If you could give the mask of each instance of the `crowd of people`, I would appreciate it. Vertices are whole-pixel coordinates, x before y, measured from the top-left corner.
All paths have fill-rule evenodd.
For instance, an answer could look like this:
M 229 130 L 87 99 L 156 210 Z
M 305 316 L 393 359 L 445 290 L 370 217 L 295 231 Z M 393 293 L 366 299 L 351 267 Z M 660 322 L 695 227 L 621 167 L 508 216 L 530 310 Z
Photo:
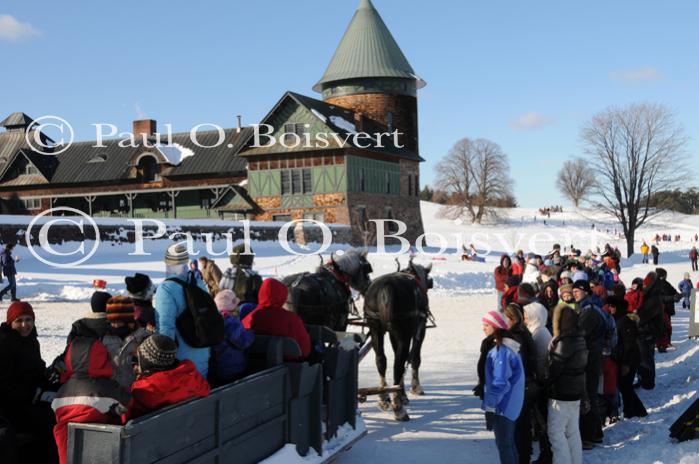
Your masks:
M 112 295 L 98 288 L 91 297 L 91 312 L 72 323 L 64 352 L 48 365 L 41 357 L 36 314 L 31 304 L 13 298 L 0 329 L 0 463 L 67 463 L 68 423 L 92 423 L 121 424 L 167 406 L 194 398 L 208 396 L 211 388 L 230 383 L 247 375 L 246 350 L 252 345 L 256 334 L 291 337 L 297 341 L 304 359 L 311 353 L 311 339 L 299 316 L 282 308 L 287 298 L 287 287 L 276 279 L 262 279 L 253 269 L 253 255 L 244 253 L 244 247 L 236 247 L 230 258 L 232 266 L 223 274 L 212 260 L 190 261 L 185 245 L 177 244 L 168 248 L 164 263 L 166 279 L 156 288 L 149 276 L 139 273 L 125 278 L 126 295 Z M 208 311 L 192 311 L 190 305 L 195 303 Z
M 664 352 L 671 346 L 672 325 L 671 318 L 680 299 L 687 308 L 692 287 L 689 272 L 679 284 L 680 292 L 667 280 L 667 272 L 660 267 L 627 285 L 620 279 L 620 252 L 607 244 L 603 252 L 588 252 L 584 254 L 572 247 L 568 254 L 557 245 L 544 257 L 519 251 L 513 256 L 503 255 L 494 272 L 499 307 L 482 317 L 484 335 L 477 369 L 479 381 L 473 393 L 482 399 L 487 428 L 494 431 L 500 461 L 505 464 L 530 463 L 533 452 L 532 442 L 538 439 L 540 453 L 535 463 L 582 463 L 583 452 L 603 442 L 605 426 L 624 418 L 645 417 L 648 413 L 636 392 L 636 388 L 655 389 L 655 351 Z

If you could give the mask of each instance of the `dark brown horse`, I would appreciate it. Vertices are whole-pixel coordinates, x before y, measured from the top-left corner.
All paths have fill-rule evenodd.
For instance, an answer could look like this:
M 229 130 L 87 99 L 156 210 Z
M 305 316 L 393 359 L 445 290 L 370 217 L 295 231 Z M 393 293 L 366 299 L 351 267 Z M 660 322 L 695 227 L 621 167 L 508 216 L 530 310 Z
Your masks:
M 412 365 L 412 376 L 411 389 L 414 394 L 424 394 L 419 380 L 420 353 L 429 313 L 428 289 L 432 288 L 433 282 L 429 275 L 432 265 L 424 266 L 413 263 L 411 259 L 407 268 L 375 279 L 366 292 L 364 304 L 364 316 L 370 331 L 371 341 L 376 358 L 376 362 L 380 377 L 380 388 L 387 387 L 385 376 L 387 364 L 384 348 L 384 335 L 388 332 L 394 353 L 393 384 L 401 387 L 401 393 L 393 393 L 391 404 L 386 393 L 379 394 L 379 408 L 386 410 L 392 407 L 395 419 L 401 421 L 410 420 L 405 407 L 407 400 L 404 390 L 404 376 L 407 362 Z

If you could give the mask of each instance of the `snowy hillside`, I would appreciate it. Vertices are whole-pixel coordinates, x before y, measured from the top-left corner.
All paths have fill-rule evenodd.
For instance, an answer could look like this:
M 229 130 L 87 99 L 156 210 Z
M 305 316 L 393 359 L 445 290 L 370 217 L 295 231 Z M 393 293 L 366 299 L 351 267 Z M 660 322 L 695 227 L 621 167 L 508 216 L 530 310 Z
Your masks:
M 443 463 L 498 462 L 492 433 L 486 432 L 479 400 L 470 393 L 476 382 L 476 367 L 482 335 L 480 317 L 496 306 L 491 273 L 501 254 L 519 249 L 544 253 L 555 243 L 587 250 L 610 243 L 624 249 L 623 242 L 615 238 L 613 221 L 598 214 L 579 212 L 554 213 L 545 221 L 535 210 L 518 208 L 504 211 L 501 224 L 476 226 L 440 217 L 438 205 L 422 202 L 423 222 L 429 235 L 426 253 L 416 252 L 416 261 L 433 263 L 435 288 L 429 295 L 437 327 L 428 331 L 423 351 L 422 381 L 427 396 L 412 399 L 408 408 L 412 419 L 409 423 L 396 423 L 390 414 L 379 411 L 371 400 L 360 407 L 370 434 L 339 459 L 343 463 L 421 463 L 433 461 Z M 673 343 L 677 350 L 657 355 L 658 375 L 656 390 L 638 393 L 651 414 L 646 418 L 622 421 L 606 429 L 604 445 L 585 453 L 585 463 L 627 462 L 642 463 L 699 463 L 699 442 L 672 444 L 668 438 L 668 427 L 695 398 L 699 387 L 699 342 L 687 339 L 689 312 L 678 308 L 674 323 Z M 119 293 L 124 290 L 123 277 L 138 271 L 149 273 L 157 281 L 163 278 L 162 256 L 170 241 L 158 239 L 145 248 L 152 256 L 129 256 L 133 244 L 103 244 L 95 255 L 80 268 L 65 270 L 50 268 L 32 257 L 25 247 L 18 246 L 15 254 L 22 258 L 18 265 L 19 296 L 35 304 L 43 356 L 49 360 L 62 351 L 71 322 L 88 310 L 92 279 L 101 278 L 108 282 L 108 292 Z M 683 241 L 660 244 L 660 264 L 668 270 L 669 281 L 676 285 L 688 269 L 687 251 L 694 243 L 689 239 L 699 232 L 699 217 L 668 214 L 658 217 L 642 229 L 637 238 L 649 240 L 657 233 L 680 234 Z M 313 269 L 319 261 L 317 256 L 290 256 L 277 243 L 253 242 L 257 267 L 264 276 L 280 276 Z M 640 264 L 641 256 L 623 260 L 621 278 L 627 283 L 653 269 L 652 265 Z M 360 386 L 376 386 L 379 380 L 371 353 L 360 365 Z M 376 276 L 395 270 L 394 255 L 373 253 L 369 255 Z M 460 243 L 475 245 L 485 262 L 461 262 Z M 221 268 L 227 267 L 227 257 L 216 257 Z M 0 317 L 4 317 L 7 302 L 0 304 Z M 76 244 L 66 244 L 58 249 L 73 250 Z M 330 250 L 343 249 L 344 245 L 335 243 Z M 699 273 L 692 273 L 692 281 L 699 279 Z M 442 245 L 445 251 L 435 254 Z M 442 244 L 436 234 L 444 236 Z

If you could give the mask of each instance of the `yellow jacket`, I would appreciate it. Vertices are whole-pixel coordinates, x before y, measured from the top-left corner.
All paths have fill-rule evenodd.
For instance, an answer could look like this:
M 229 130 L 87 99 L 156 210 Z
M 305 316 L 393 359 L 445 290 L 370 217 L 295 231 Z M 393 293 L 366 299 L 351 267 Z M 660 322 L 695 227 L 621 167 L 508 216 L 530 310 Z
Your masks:
M 642 254 L 647 254 L 649 252 L 649 248 L 647 244 L 643 244 L 642 246 L 641 244 L 640 250 Z

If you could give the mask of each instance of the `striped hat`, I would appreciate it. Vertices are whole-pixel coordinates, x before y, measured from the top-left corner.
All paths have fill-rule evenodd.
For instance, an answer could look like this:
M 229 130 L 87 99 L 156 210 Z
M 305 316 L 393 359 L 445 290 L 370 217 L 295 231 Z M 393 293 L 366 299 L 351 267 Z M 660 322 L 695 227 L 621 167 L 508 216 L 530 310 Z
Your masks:
M 124 296 L 115 296 L 108 299 L 106 306 L 107 320 L 111 322 L 119 321 L 130 322 L 135 322 L 135 311 L 132 299 Z
M 507 330 L 508 326 L 502 315 L 497 311 L 491 311 L 482 317 L 482 321 L 484 324 L 488 324 L 492 326 L 497 329 Z
M 167 370 L 174 366 L 176 359 L 177 346 L 174 340 L 165 335 L 156 333 L 152 335 L 142 342 L 137 351 L 138 362 L 142 373 L 147 373 Z
M 179 244 L 174 244 L 169 247 L 168 248 L 165 255 L 165 265 L 174 265 L 187 264 L 189 261 L 189 256 L 187 251 L 187 247 L 181 243 L 177 243 Z

